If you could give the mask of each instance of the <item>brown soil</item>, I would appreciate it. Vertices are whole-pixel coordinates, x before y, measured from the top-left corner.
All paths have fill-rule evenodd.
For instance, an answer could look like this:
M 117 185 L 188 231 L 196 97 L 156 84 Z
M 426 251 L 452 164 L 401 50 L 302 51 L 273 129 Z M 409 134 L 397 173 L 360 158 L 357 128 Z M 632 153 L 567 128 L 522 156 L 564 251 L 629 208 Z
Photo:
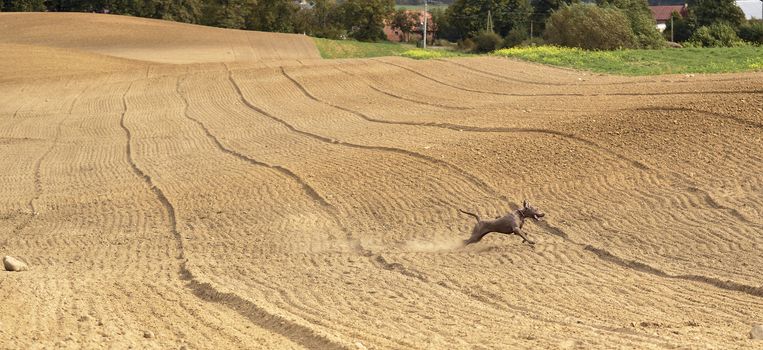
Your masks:
M 382 348 L 750 348 L 749 326 L 763 321 L 762 255 L 763 241 L 763 77 L 762 73 L 632 78 L 597 75 L 488 57 L 418 62 L 400 58 L 319 62 L 304 37 L 229 31 L 150 20 L 90 14 L 0 14 L 0 60 L 13 62 L 0 68 L 0 253 L 28 261 L 30 271 L 1 274 L 0 348 Z M 548 214 L 545 222 L 524 226 L 536 246 L 523 245 L 518 237 L 493 234 L 467 248 L 458 246 L 468 236 L 474 220 L 456 211 L 460 208 L 494 218 L 525 199 Z M 243 37 L 258 37 L 265 44 L 248 46 L 249 56 L 226 56 L 227 49 L 248 47 Z M 26 22 L 35 26 L 9 33 L 7 29 Z

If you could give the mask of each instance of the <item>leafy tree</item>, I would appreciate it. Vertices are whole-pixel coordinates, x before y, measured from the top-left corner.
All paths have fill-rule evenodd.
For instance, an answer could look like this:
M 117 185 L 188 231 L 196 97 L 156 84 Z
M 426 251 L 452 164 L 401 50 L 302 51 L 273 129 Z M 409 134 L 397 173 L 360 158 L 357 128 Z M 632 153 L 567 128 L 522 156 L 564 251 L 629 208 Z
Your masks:
M 739 29 L 739 37 L 744 40 L 752 43 L 759 44 L 763 44 L 763 20 L 750 20 L 743 24 Z
M 664 40 L 656 28 L 656 24 L 651 11 L 646 0 L 597 0 L 598 6 L 613 6 L 623 11 L 628 18 L 632 30 L 635 36 L 638 48 L 658 48 L 664 46 Z
M 515 28 L 527 28 L 532 11 L 529 0 L 455 0 L 453 4 L 447 8 L 447 12 L 450 22 L 457 30 L 461 37 L 472 37 L 476 35 L 481 31 L 486 29 L 486 25 L 489 17 L 488 14 L 492 17 L 495 32 L 504 36 L 510 31 Z
M 385 37 L 383 32 L 384 22 L 394 11 L 394 0 L 346 0 L 339 6 L 342 20 L 346 28 L 348 28 L 350 36 L 361 41 L 372 41 L 383 40 Z
M 294 27 L 292 21 L 292 16 L 299 9 L 291 0 L 257 0 L 252 8 L 252 12 L 246 25 L 247 29 L 272 32 L 292 32 Z
M 672 21 L 667 22 L 666 29 L 662 32 L 666 40 L 671 40 L 671 28 L 673 35 L 673 40 L 676 42 L 684 42 L 689 39 L 696 28 L 696 19 L 690 14 L 686 17 L 681 16 L 678 12 L 672 12 Z
M 418 19 L 419 15 L 401 9 L 396 11 L 395 11 L 390 20 L 390 27 L 394 30 L 402 32 L 404 41 L 409 41 L 410 34 L 415 30 L 419 23 Z
M 737 29 L 745 20 L 745 15 L 739 6 L 737 6 L 735 0 L 689 0 L 689 11 L 696 17 L 698 26 L 708 26 L 714 23 L 723 22 L 728 24 Z
M 531 4 L 533 9 L 533 14 L 532 19 L 534 26 L 534 30 L 541 34 L 545 29 L 545 23 L 550 15 L 555 11 L 562 7 L 575 3 L 579 3 L 579 0 L 531 0 Z
M 150 17 L 167 20 L 190 23 L 197 23 L 199 18 L 201 17 L 201 2 L 198 0 L 158 0 L 155 13 Z
M 576 47 L 592 50 L 600 49 L 607 50 L 622 48 L 632 48 L 636 46 L 636 39 L 631 28 L 627 16 L 620 10 L 613 7 L 602 8 L 592 4 L 574 4 L 562 8 L 551 15 L 546 24 L 545 38 L 549 43 L 563 46 Z
M 458 32 L 457 28 L 453 26 L 446 10 L 438 7 L 431 10 L 430 14 L 432 18 L 432 23 L 437 27 L 436 34 L 439 38 L 442 38 L 452 42 L 458 41 L 461 37 Z
M 731 47 L 743 45 L 744 43 L 737 35 L 734 29 L 730 24 L 719 22 L 707 26 L 703 26 L 699 28 L 694 32 L 688 42 L 696 46 L 707 47 Z
M 203 3 L 200 21 L 201 24 L 225 28 L 242 29 L 246 27 L 246 19 L 250 17 L 253 4 L 253 0 L 208 0 Z
M 22 12 L 39 11 L 43 11 L 46 9 L 45 5 L 44 0 L 4 0 L 0 5 L 0 11 L 9 12 Z
M 340 17 L 337 4 L 335 0 L 314 0 L 311 8 L 302 8 L 295 12 L 293 17 L 294 31 L 300 33 L 305 33 L 311 36 L 336 39 L 341 38 L 346 31 L 342 28 L 341 17 Z
M 529 38 L 528 31 L 523 28 L 515 28 L 510 31 L 506 36 L 501 46 L 504 47 L 513 47 L 519 45 L 523 42 Z

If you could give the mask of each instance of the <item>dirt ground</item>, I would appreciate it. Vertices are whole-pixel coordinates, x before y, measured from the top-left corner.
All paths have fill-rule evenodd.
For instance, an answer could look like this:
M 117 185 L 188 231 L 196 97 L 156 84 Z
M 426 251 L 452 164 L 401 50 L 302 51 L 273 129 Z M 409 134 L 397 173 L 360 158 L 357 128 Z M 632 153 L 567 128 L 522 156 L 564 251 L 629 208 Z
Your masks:
M 323 61 L 305 36 L 240 32 L 126 17 L 86 14 L 0 14 L 0 241 L 0 253 L 28 261 L 30 271 L 0 273 L 0 348 L 149 348 L 157 349 L 266 348 L 356 349 L 649 348 L 731 349 L 763 346 L 748 337 L 751 326 L 763 320 L 763 73 L 629 78 L 599 75 L 490 57 L 421 61 L 399 58 Z M 525 199 L 548 214 L 545 221 L 524 225 L 535 246 L 524 245 L 517 236 L 491 234 L 478 244 L 460 247 L 475 222 L 458 208 L 493 217 L 510 211 Z

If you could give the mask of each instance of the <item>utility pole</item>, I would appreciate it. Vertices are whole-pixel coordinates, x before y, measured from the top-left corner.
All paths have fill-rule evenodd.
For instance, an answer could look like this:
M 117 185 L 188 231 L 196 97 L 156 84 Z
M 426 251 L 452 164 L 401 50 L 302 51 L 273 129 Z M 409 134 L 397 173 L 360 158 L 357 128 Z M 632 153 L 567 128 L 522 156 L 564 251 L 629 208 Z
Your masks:
M 533 39 L 533 22 L 531 18 L 530 25 L 530 39 Z M 760 0 L 762 1 L 763 1 L 763 0 Z
M 428 1 L 424 0 L 425 4 L 424 15 L 424 20 L 423 18 L 424 23 L 423 28 L 423 49 L 426 49 L 427 43 L 427 33 L 428 13 Z
M 675 42 L 674 37 L 674 17 L 671 13 L 671 42 Z
M 493 22 L 492 17 L 491 10 L 488 10 L 488 15 L 486 27 L 486 31 L 489 32 L 493 32 Z

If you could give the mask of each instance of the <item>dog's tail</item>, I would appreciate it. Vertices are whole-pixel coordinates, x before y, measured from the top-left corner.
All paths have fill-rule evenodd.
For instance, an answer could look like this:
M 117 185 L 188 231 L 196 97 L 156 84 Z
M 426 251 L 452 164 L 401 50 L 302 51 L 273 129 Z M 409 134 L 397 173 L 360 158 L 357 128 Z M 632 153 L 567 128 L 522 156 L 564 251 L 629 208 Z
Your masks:
M 475 218 L 478 222 L 481 221 L 481 220 L 477 214 L 476 216 L 476 214 L 464 211 L 465 210 L 458 209 L 460 212 L 471 216 Z

